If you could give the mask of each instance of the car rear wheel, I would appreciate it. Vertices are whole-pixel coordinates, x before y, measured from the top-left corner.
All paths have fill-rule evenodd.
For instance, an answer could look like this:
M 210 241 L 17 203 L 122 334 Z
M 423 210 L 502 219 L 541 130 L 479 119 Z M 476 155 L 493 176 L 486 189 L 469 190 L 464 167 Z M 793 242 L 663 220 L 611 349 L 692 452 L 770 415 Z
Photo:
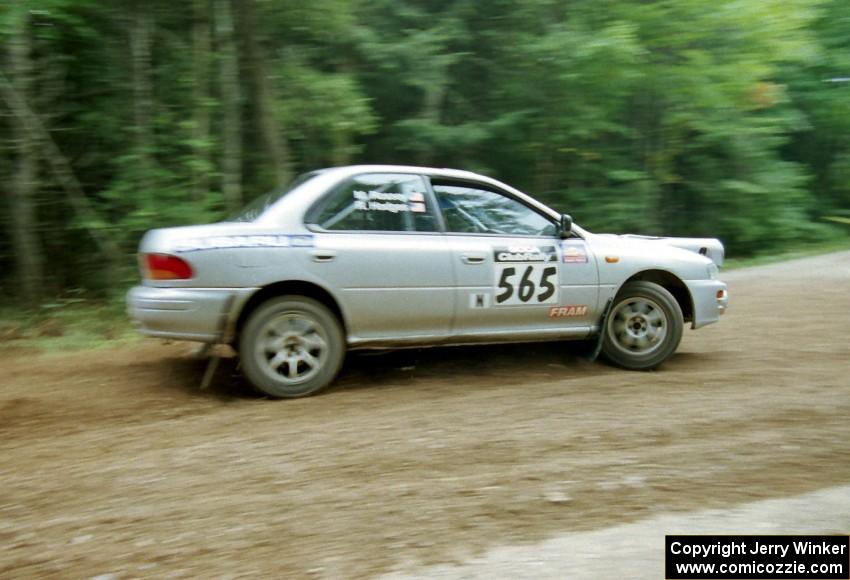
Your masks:
M 635 370 L 647 370 L 657 367 L 674 353 L 681 340 L 684 324 L 681 308 L 669 291 L 657 284 L 644 281 L 638 281 L 625 284 L 616 297 L 609 315 L 605 323 L 602 351 L 606 358 L 613 363 L 624 368 Z
M 345 350 L 343 331 L 337 318 L 327 307 L 315 300 L 301 296 L 285 296 L 272 299 L 259 306 L 249 317 L 242 331 L 239 342 L 239 349 L 243 370 L 247 378 L 260 391 L 275 398 L 295 398 L 314 394 L 331 383 L 341 367 Z

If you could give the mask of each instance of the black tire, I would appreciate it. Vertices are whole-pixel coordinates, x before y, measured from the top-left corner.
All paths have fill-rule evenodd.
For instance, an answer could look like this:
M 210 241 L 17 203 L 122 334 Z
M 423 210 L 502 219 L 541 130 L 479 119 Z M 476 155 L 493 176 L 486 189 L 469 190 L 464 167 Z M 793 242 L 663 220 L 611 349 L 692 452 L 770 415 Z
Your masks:
M 637 281 L 625 284 L 614 300 L 603 330 L 602 352 L 607 360 L 618 366 L 632 370 L 648 370 L 658 367 L 675 352 L 682 338 L 684 323 L 682 312 L 678 303 L 669 291 L 657 284 L 645 281 Z
M 327 307 L 315 300 L 302 296 L 288 295 L 268 300 L 252 312 L 242 330 L 239 340 L 239 350 L 243 372 L 253 386 L 263 393 L 276 398 L 294 398 L 312 395 L 329 385 L 336 376 L 343 362 L 345 351 L 345 339 L 339 320 Z

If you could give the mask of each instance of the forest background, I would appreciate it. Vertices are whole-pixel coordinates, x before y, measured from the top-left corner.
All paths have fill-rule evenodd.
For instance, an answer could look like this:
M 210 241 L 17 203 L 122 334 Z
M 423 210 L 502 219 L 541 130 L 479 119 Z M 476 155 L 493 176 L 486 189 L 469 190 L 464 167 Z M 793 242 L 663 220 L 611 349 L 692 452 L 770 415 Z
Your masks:
M 108 0 L 3 0 L 0 9 L 0 301 L 5 313 L 120 301 L 121 294 L 137 277 L 135 251 L 141 235 L 149 228 L 219 220 L 257 196 L 315 168 L 352 163 L 400 163 L 469 169 L 501 179 L 561 210 L 592 231 L 720 237 L 732 257 L 768 254 L 808 245 L 846 243 L 850 220 L 850 4 L 845 0 L 393 0 Z

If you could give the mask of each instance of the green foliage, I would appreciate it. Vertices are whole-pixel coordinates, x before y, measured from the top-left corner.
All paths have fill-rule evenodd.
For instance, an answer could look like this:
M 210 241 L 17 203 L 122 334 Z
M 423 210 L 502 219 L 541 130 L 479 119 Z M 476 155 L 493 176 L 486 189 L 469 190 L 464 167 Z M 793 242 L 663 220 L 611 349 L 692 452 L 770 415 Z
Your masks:
M 363 93 L 354 74 L 339 72 L 325 72 L 309 65 L 297 51 L 290 51 L 277 70 L 279 102 L 276 112 L 283 126 L 287 127 L 287 136 L 298 153 L 298 158 L 302 167 L 318 167 L 326 165 L 342 165 L 350 163 L 361 150 L 356 138 L 373 132 L 376 128 L 376 122 L 367 97 Z
M 731 255 L 748 255 L 799 243 L 818 243 L 837 234 L 823 216 L 843 216 L 850 208 L 850 17 L 845 0 L 571 0 L 369 0 L 257 0 L 234 3 L 240 99 L 241 188 L 247 200 L 263 192 L 273 174 L 257 116 L 271 115 L 293 172 L 353 162 L 413 163 L 466 168 L 506 180 L 573 216 L 590 230 L 721 237 Z M 140 236 L 149 228 L 219 219 L 225 215 L 222 118 L 224 93 L 218 74 L 222 47 L 215 32 L 217 14 L 210 0 L 211 67 L 204 91 L 197 91 L 192 33 L 197 23 L 192 3 L 104 3 L 91 0 L 29 0 L 35 91 L 30 100 L 127 257 L 128 266 Z M 52 293 L 68 287 L 96 286 L 100 261 L 90 259 L 89 225 L 76 216 L 42 162 L 39 195 L 40 232 L 50 263 Z M 131 51 L 135 5 L 151 21 L 149 126 L 135 127 L 138 82 Z M 0 46 L 10 47 L 17 3 L 0 4 Z M 0 284 L 12 288 L 9 223 L 0 235 L 0 263 L 7 274 Z M 266 113 L 249 73 L 263 66 L 272 105 Z M 12 142 L 0 145 L 0 176 L 7 177 L 15 164 Z M 197 137 L 197 107 L 210 112 L 210 130 Z M 245 27 L 245 7 L 253 4 L 255 27 Z M 265 62 L 246 48 L 254 40 Z M 0 131 L 10 123 L 5 108 Z
M 130 344 L 139 340 L 142 336 L 134 330 L 126 317 L 123 296 L 115 296 L 105 300 L 101 297 L 90 296 L 82 289 L 70 289 L 34 310 L 26 311 L 9 306 L 0 307 L 0 349 L 34 349 L 47 352 L 66 350 L 87 349 L 125 343 Z

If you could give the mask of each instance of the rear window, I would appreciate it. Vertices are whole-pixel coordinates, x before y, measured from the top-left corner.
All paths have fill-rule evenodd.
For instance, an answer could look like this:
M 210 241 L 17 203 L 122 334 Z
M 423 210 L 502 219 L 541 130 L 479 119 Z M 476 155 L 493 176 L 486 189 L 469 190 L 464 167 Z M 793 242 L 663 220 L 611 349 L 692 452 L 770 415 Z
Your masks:
M 250 202 L 235 214 L 229 217 L 226 221 L 235 222 L 253 222 L 262 215 L 265 211 L 279 200 L 302 185 L 324 172 L 320 170 L 302 174 L 297 177 L 288 185 L 271 191 L 256 198 Z

